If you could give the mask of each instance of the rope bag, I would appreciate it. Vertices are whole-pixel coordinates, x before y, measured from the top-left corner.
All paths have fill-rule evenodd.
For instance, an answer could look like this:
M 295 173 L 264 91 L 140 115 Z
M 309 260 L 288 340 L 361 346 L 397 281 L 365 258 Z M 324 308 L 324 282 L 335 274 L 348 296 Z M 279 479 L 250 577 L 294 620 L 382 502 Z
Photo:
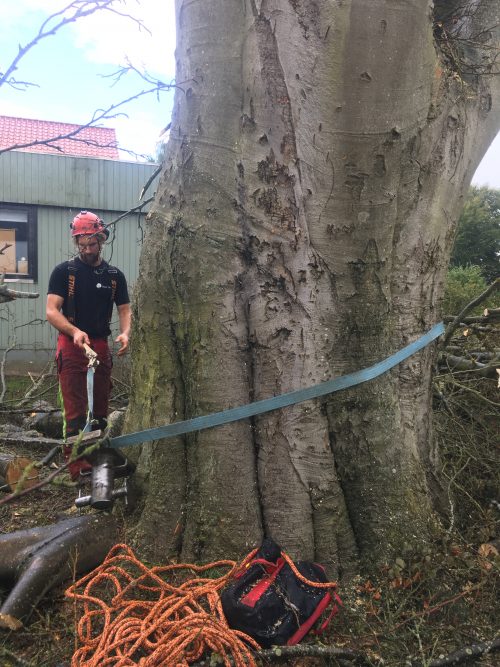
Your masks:
M 201 659 L 206 653 L 217 653 L 227 667 L 257 667 L 253 652 L 262 648 L 255 639 L 241 631 L 230 627 L 222 607 L 220 591 L 247 571 L 259 550 L 254 550 L 241 562 L 222 560 L 200 566 L 192 564 L 174 564 L 149 568 L 138 559 L 127 545 L 120 544 L 113 547 L 101 565 L 68 588 L 64 594 L 75 602 L 75 615 L 82 611 L 76 627 L 78 646 L 72 657 L 71 667 L 186 667 Z M 293 561 L 282 551 L 281 556 L 294 571 L 297 578 L 307 585 L 324 588 L 334 588 L 336 584 L 311 582 L 298 571 Z M 221 570 L 226 570 L 225 574 L 219 575 Z

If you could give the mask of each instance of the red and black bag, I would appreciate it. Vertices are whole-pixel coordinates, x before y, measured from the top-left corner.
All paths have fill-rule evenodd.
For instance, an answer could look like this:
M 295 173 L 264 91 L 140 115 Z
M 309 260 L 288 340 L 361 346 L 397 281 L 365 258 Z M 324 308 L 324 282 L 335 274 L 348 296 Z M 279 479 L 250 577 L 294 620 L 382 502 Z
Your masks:
M 316 633 L 322 632 L 336 613 L 342 603 L 335 590 L 337 584 L 328 581 L 323 567 L 318 564 L 307 561 L 293 562 L 272 539 L 266 538 L 259 549 L 221 594 L 222 607 L 230 627 L 241 631 L 255 639 L 262 647 L 267 648 L 274 645 L 295 645 L 311 630 Z M 314 629 L 321 617 L 330 607 L 330 613 L 318 628 Z

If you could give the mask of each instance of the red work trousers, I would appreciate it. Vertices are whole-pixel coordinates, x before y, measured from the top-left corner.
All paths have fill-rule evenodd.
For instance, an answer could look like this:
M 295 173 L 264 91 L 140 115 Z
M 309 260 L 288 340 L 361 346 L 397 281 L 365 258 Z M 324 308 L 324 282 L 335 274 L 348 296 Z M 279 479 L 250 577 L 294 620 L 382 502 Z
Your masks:
M 87 392 L 87 381 L 88 359 L 83 350 L 75 345 L 70 337 L 59 333 L 57 347 L 56 358 L 59 382 L 63 401 L 66 427 L 66 437 L 76 435 L 86 426 L 88 407 Z M 109 397 L 112 386 L 111 378 L 112 360 L 107 340 L 90 338 L 90 346 L 98 355 L 98 363 L 94 375 L 93 410 L 93 419 L 97 421 L 96 428 L 104 428 L 106 424 L 106 418 L 108 414 Z M 83 459 L 70 463 L 69 470 L 73 480 L 77 477 L 81 469 L 88 469 L 89 465 Z M 72 449 L 67 447 L 65 451 L 68 457 Z

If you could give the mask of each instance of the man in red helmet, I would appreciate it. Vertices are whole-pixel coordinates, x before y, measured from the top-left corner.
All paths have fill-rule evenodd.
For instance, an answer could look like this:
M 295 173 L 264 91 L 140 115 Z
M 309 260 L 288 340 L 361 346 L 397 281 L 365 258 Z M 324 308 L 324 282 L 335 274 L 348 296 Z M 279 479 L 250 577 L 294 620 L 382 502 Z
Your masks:
M 128 350 L 131 320 L 131 312 L 126 280 L 123 273 L 103 260 L 101 256 L 102 247 L 109 234 L 101 219 L 91 211 L 81 211 L 69 226 L 78 252 L 75 257 L 56 266 L 49 279 L 46 313 L 48 322 L 59 331 L 56 356 L 60 390 L 64 406 L 65 426 L 65 437 L 76 435 L 88 425 L 87 374 L 89 360 L 85 353 L 84 345 L 91 347 L 97 354 L 98 363 L 94 376 L 92 429 L 105 429 L 111 385 L 112 358 L 108 343 L 110 332 L 110 322 L 114 304 L 117 306 L 120 332 L 115 342 L 120 344 L 117 354 L 122 355 Z M 73 479 L 77 478 L 80 471 L 89 468 L 88 462 L 79 459 L 69 464 L 69 470 Z M 65 453 L 68 457 L 72 448 L 66 447 Z

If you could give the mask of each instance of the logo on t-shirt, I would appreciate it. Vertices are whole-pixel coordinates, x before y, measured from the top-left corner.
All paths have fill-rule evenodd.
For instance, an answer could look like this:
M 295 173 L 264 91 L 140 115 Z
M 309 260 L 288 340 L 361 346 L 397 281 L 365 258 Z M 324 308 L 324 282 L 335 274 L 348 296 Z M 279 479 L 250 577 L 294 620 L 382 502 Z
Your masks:
M 100 288 L 107 289 L 111 289 L 111 287 L 107 285 L 104 285 L 100 283 L 97 283 L 96 286 L 97 289 L 102 289 Z

